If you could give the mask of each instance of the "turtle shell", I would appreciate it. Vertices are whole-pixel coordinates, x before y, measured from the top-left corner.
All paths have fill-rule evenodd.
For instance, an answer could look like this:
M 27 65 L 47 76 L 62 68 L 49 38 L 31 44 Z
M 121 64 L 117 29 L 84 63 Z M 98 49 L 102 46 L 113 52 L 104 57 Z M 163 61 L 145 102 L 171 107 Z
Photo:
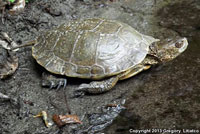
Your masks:
M 36 43 L 32 48 L 32 54 L 36 61 L 47 70 L 53 73 L 58 74 L 65 75 L 71 77 L 75 77 L 93 79 L 101 79 L 109 76 L 116 75 L 142 62 L 147 54 L 149 49 L 149 45 L 157 40 L 152 37 L 144 35 L 140 33 L 130 26 L 124 23 L 114 20 L 110 20 L 99 18 L 90 18 L 92 19 L 77 20 L 67 23 L 61 25 L 43 34 L 38 37 Z

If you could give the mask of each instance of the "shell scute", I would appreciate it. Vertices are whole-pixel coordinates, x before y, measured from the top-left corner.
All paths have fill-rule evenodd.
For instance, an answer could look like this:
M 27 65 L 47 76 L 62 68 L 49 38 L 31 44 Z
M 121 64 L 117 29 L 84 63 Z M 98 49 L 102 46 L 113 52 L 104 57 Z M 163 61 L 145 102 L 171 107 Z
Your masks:
M 82 66 L 78 66 L 77 71 L 78 74 L 82 75 L 83 74 L 87 75 L 88 74 L 89 76 L 90 72 L 90 67 Z
M 64 75 L 65 71 L 65 61 L 64 61 L 56 56 L 53 56 L 50 61 L 47 62 L 45 66 L 45 68 L 49 71 L 53 73 Z
M 95 64 L 96 56 L 96 50 L 99 37 L 99 35 L 91 32 L 83 32 L 82 35 L 81 33 L 77 39 L 77 41 L 74 45 L 74 49 L 71 56 L 71 62 L 77 65 L 88 66 L 93 66 L 91 65 Z
M 94 74 L 98 74 L 98 75 L 106 73 L 105 72 L 105 71 L 103 67 L 97 65 L 93 65 L 91 68 L 91 73 Z
M 72 76 L 76 74 L 77 72 L 77 66 L 68 62 L 65 62 L 65 66 L 64 64 L 65 68 L 64 71 L 65 69 L 65 75 L 68 76 L 68 75 Z
M 72 22 L 62 24 L 56 28 L 58 30 L 62 32 L 68 31 L 77 32 L 84 31 L 88 31 L 92 30 L 99 25 L 100 22 L 99 19 L 88 19 L 84 20 L 80 20 L 70 21 Z
M 59 39 L 55 45 L 54 49 L 53 51 L 56 56 L 64 60 L 65 61 L 69 61 L 71 57 L 73 48 L 74 46 L 74 42 L 75 44 L 78 34 L 78 33 L 71 32 L 67 32 L 63 34 L 59 37 Z
M 121 25 L 117 23 L 113 23 L 112 21 L 105 20 L 103 21 L 96 27 L 94 31 L 97 32 L 101 33 L 102 34 L 113 34 L 117 33 L 117 32 L 121 27 Z

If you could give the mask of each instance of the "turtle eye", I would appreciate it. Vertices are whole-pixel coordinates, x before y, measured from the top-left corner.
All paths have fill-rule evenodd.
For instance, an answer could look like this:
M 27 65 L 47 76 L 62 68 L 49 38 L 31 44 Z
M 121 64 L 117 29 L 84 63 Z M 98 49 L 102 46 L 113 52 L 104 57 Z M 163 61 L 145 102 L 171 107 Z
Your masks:
M 175 45 L 177 48 L 181 48 L 183 45 L 183 41 L 179 42 L 176 42 Z

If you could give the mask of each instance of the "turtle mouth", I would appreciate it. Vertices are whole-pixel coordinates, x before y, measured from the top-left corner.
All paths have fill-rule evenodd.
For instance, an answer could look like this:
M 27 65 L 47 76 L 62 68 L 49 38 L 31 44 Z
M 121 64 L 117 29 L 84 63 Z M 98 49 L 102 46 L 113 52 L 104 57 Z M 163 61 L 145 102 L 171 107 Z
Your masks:
M 182 40 L 182 44 L 183 44 L 181 48 L 180 47 L 178 51 L 180 52 L 178 53 L 181 53 L 186 50 L 186 49 L 188 45 L 187 37 L 186 39 L 185 36 Z

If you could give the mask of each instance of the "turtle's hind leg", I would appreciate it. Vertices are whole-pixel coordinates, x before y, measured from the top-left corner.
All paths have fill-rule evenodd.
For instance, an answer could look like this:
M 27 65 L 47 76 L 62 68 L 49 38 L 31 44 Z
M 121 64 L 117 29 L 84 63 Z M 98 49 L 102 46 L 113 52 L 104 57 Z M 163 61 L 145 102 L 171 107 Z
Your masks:
M 42 75 L 42 86 L 45 87 L 49 87 L 50 89 L 57 88 L 57 90 L 61 88 L 62 85 L 64 89 L 65 88 L 66 88 L 67 83 L 67 79 L 63 78 L 56 77 L 56 76 L 51 74 L 47 72 L 43 72 Z

